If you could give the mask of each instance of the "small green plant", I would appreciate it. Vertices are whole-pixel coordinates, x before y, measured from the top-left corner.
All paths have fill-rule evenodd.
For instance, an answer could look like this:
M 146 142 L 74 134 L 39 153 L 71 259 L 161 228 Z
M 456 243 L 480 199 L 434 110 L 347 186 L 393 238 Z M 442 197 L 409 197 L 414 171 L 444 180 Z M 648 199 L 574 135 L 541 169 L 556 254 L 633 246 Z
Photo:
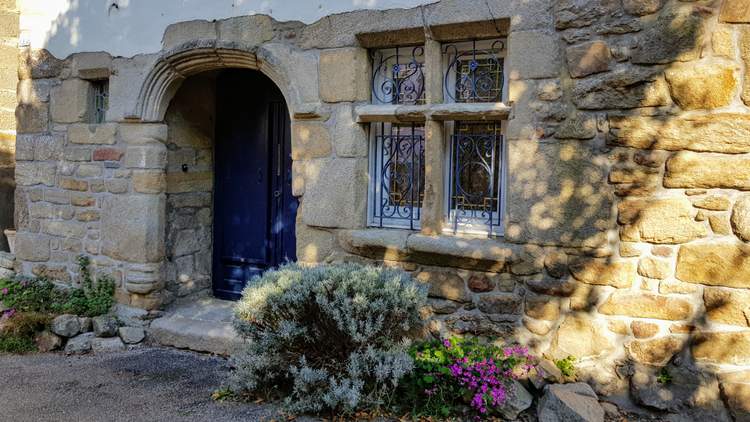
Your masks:
M 554 361 L 556 366 L 561 372 L 563 376 L 567 379 L 571 379 L 575 378 L 576 374 L 576 369 L 575 364 L 578 360 L 573 356 L 568 356 L 566 358 Z
M 233 391 L 227 387 L 223 387 L 214 391 L 211 396 L 212 400 L 219 402 L 223 402 L 232 398 L 235 396 Z
M 34 337 L 36 333 L 43 330 L 48 324 L 50 320 L 49 316 L 45 314 L 34 312 L 23 313 L 9 312 L 5 312 L 0 320 L 0 352 L 9 353 L 26 353 L 36 351 L 36 345 L 34 341 Z
M 656 379 L 658 383 L 663 384 L 669 384 L 671 383 L 673 379 L 671 375 L 666 367 L 663 367 L 659 372 Z

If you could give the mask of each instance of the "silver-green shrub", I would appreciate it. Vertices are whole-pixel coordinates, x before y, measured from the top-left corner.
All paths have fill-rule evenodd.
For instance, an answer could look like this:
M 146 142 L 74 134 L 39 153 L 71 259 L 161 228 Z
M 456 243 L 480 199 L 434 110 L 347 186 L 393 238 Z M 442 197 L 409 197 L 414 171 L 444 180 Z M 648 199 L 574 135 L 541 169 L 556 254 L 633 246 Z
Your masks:
M 401 378 L 412 370 L 413 364 L 408 352 L 411 339 L 421 334 L 424 322 L 419 311 L 426 303 L 426 290 L 402 270 L 352 264 L 342 264 L 307 267 L 291 264 L 266 273 L 250 282 L 235 310 L 234 326 L 247 343 L 233 358 L 234 370 L 231 386 L 236 392 L 249 391 L 266 396 L 280 395 L 289 411 L 317 413 L 323 411 L 349 412 L 357 409 L 377 407 L 387 402 L 396 389 Z

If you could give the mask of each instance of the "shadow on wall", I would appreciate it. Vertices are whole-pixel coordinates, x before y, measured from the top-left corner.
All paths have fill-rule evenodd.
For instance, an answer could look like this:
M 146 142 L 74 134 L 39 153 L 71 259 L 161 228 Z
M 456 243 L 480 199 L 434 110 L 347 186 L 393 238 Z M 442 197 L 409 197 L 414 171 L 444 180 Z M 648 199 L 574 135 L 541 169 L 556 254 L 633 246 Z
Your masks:
M 5 149 L 0 149 L 0 251 L 9 251 L 7 240 L 4 234 L 4 230 L 15 228 L 14 217 L 14 213 L 15 171 L 13 166 L 14 158 L 12 154 Z
M 748 143 L 735 132 L 750 133 L 749 117 L 727 114 L 748 110 L 741 105 L 736 37 L 728 36 L 732 58 L 722 56 L 708 28 L 716 25 L 719 7 L 669 1 L 649 3 L 654 9 L 623 10 L 619 2 L 558 0 L 552 4 L 557 30 L 567 63 L 560 79 L 526 80 L 528 99 L 516 101 L 516 118 L 522 113 L 535 116 L 526 126 L 534 129 L 511 139 L 510 184 L 518 188 L 510 199 L 511 214 L 531 216 L 510 221 L 508 239 L 519 244 L 552 238 L 544 247 L 558 247 L 556 254 L 537 246 L 500 245 L 496 251 L 476 251 L 477 260 L 404 252 L 401 243 L 361 252 L 371 258 L 388 261 L 412 260 L 421 263 L 511 273 L 514 301 L 525 301 L 525 313 L 536 327 L 527 329 L 540 335 L 519 335 L 518 318 L 508 325 L 500 301 L 489 307 L 482 299 L 504 295 L 481 293 L 470 307 L 462 296 L 457 312 L 443 318 L 462 334 L 505 335 L 507 340 L 526 343 L 559 359 L 572 355 L 608 360 L 610 371 L 582 362 L 582 377 L 604 395 L 630 389 L 634 400 L 655 410 L 674 413 L 701 412 L 690 405 L 720 406 L 716 362 L 746 367 L 750 317 L 743 324 L 740 303 L 749 304 L 748 293 L 750 248 L 738 242 L 729 223 L 729 207 L 708 204 L 713 196 L 724 196 L 727 203 L 740 197 L 738 190 L 750 190 L 727 169 L 747 163 Z M 499 255 L 508 249 L 508 258 L 500 264 L 482 258 L 485 253 Z M 656 377 L 666 367 L 674 382 L 660 385 Z M 688 118 L 683 111 L 715 109 L 713 116 L 697 113 Z M 715 70 L 728 68 L 729 77 L 714 77 Z M 737 279 L 725 279 L 727 269 L 737 269 Z M 687 272 L 674 271 L 679 257 Z M 514 209 L 514 202 L 529 209 Z M 704 193 L 713 187 L 724 190 Z M 721 391 L 727 401 L 726 386 Z

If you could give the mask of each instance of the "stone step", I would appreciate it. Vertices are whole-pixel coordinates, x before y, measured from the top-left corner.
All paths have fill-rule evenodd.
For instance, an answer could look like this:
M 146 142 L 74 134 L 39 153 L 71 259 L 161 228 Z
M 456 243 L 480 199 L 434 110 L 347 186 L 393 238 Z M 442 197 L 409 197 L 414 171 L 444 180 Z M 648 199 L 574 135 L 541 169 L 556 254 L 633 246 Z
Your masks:
M 220 300 L 212 298 L 202 298 L 187 303 L 179 304 L 167 311 L 164 317 L 155 320 L 151 323 L 148 333 L 150 340 L 161 345 L 202 352 L 207 352 L 222 355 L 231 355 L 233 350 L 242 343 L 231 323 L 232 310 L 234 302 Z

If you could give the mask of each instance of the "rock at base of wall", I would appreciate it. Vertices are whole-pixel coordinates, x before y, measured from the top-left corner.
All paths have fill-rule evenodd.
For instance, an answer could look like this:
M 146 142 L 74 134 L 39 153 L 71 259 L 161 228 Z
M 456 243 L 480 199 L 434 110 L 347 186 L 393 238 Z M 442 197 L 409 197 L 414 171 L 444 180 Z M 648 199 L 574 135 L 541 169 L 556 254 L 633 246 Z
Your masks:
M 43 353 L 48 352 L 59 349 L 62 345 L 62 338 L 53 333 L 49 331 L 45 330 L 36 335 L 34 340 L 37 345 L 39 351 Z
M 77 335 L 81 330 L 80 322 L 77 316 L 68 314 L 64 314 L 54 318 L 51 323 L 51 332 L 60 336 L 69 338 Z
M 539 402 L 538 409 L 538 421 L 543 422 L 577 421 L 586 422 L 604 422 L 604 411 L 598 401 L 598 397 L 588 384 L 582 383 L 574 383 L 572 384 L 562 384 L 550 385 L 545 388 L 545 393 Z
M 518 382 L 514 380 L 512 385 L 513 385 L 512 391 L 508 394 L 505 402 L 500 410 L 500 413 L 502 417 L 508 420 L 515 420 L 521 412 L 522 412 L 532 406 L 533 399 L 532 395 Z
M 109 338 L 94 338 L 91 342 L 91 350 L 96 353 L 106 353 L 113 352 L 122 351 L 126 349 L 126 347 L 122 340 L 118 337 L 113 337 Z
M 103 315 L 92 318 L 93 331 L 97 337 L 114 337 L 117 333 L 118 328 L 118 324 L 117 320 L 113 317 L 108 315 Z
M 118 332 L 119 336 L 125 344 L 135 344 L 139 343 L 144 340 L 145 336 L 145 329 L 138 327 L 119 327 Z
M 93 333 L 85 333 L 69 339 L 66 345 L 64 350 L 67 355 L 76 354 L 84 354 L 90 352 L 92 347 L 92 340 L 95 338 Z

